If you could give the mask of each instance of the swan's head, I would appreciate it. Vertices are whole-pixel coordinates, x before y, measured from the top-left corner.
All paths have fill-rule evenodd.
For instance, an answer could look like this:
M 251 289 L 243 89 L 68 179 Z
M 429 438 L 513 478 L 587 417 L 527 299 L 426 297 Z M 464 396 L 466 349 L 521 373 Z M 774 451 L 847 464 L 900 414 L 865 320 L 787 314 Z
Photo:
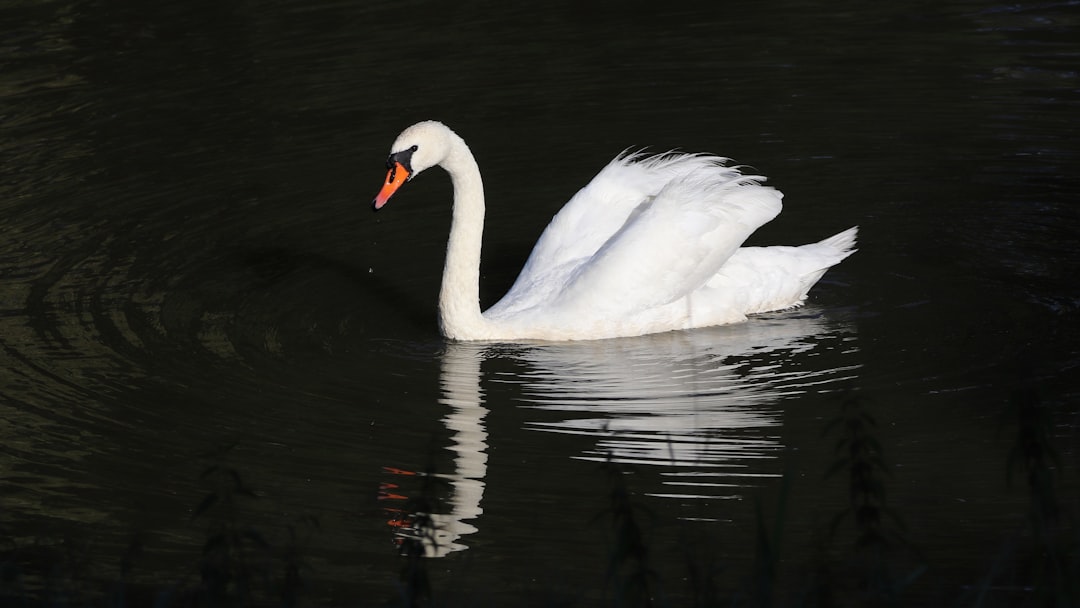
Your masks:
M 373 209 L 377 211 L 386 205 L 391 196 L 407 181 L 426 169 L 439 164 L 448 156 L 454 134 L 448 127 L 437 121 L 425 121 L 413 125 L 404 130 L 395 141 L 387 161 L 387 177 L 381 189 L 373 201 Z

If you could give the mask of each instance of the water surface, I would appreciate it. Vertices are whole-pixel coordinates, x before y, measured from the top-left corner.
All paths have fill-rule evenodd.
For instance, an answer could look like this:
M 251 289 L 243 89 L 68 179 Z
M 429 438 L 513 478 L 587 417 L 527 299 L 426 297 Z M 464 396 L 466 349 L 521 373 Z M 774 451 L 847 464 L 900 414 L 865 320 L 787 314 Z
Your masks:
M 1039 403 L 1060 456 L 1056 501 L 1074 513 L 1077 338 L 1077 6 L 1073 3 L 882 6 L 789 2 L 722 10 L 689 2 L 663 9 L 630 2 L 618 10 L 298 2 L 157 4 L 78 2 L 3 2 L 0 81 L 0 370 L 0 546 L 30 587 L 43 564 L 66 563 L 65 577 L 91 593 L 119 579 L 122 557 L 141 547 L 126 579 L 155 590 L 196 586 L 204 542 L 214 525 L 232 520 L 259 532 L 277 569 L 290 548 L 304 557 L 305 594 L 316 603 L 378 603 L 397 597 L 418 510 L 431 513 L 439 533 L 421 545 L 435 592 L 475 603 L 531 596 L 591 605 L 610 594 L 611 494 L 624 481 L 637 505 L 664 596 L 677 603 L 701 587 L 687 563 L 715 572 L 722 597 L 743 592 L 755 559 L 758 502 L 771 514 L 786 491 L 781 588 L 798 597 L 833 519 L 850 503 L 845 472 L 825 476 L 839 456 L 837 421 L 852 402 L 869 414 L 888 469 L 886 503 L 901 516 L 924 571 L 905 596 L 911 604 L 964 602 L 989 579 L 996 597 L 1031 601 L 1019 565 L 1032 550 L 1024 474 L 1006 475 L 1019 419 L 1009 403 Z M 468 140 L 483 170 L 489 203 L 481 295 L 488 306 L 508 288 L 546 222 L 610 158 L 630 146 L 712 152 L 751 166 L 786 194 L 784 214 L 753 236 L 750 244 L 802 244 L 860 225 L 860 251 L 827 274 L 803 309 L 761 316 L 738 326 L 582 344 L 466 345 L 441 340 L 434 311 L 449 218 L 449 182 L 438 171 L 421 176 L 376 217 L 367 210 L 391 142 L 401 128 L 421 119 L 443 119 Z M 238 495 L 232 516 L 219 504 L 194 518 L 205 495 Z M 848 521 L 830 548 L 838 564 L 853 552 Z M 212 468 L 235 471 L 252 499 Z

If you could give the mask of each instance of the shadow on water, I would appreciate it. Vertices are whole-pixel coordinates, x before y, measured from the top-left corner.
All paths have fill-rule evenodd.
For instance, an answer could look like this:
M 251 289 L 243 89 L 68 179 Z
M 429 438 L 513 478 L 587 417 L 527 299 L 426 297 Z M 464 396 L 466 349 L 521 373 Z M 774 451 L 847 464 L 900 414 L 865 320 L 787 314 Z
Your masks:
M 310 251 L 272 247 L 250 249 L 239 253 L 239 261 L 256 276 L 261 288 L 266 288 L 289 279 L 291 275 L 303 275 L 314 271 L 331 273 L 354 285 L 360 293 L 378 293 L 379 315 L 393 315 L 395 319 L 401 319 L 400 325 L 421 327 L 433 321 L 433 316 L 429 308 L 422 306 L 413 295 L 402 290 L 399 282 L 374 273 L 368 268 Z

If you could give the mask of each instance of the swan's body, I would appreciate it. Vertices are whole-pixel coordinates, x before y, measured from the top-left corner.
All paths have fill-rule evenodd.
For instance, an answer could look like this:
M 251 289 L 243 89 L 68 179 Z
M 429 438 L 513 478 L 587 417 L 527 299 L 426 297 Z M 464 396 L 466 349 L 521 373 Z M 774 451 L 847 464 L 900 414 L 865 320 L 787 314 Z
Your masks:
M 452 221 L 439 303 L 440 323 L 444 336 L 459 340 L 577 340 L 631 336 L 745 321 L 747 315 L 799 306 L 826 270 L 854 252 L 856 227 L 819 242 L 799 247 L 740 247 L 747 236 L 780 213 L 782 193 L 760 184 L 763 178 L 743 175 L 736 169 L 723 166 L 725 159 L 704 155 L 670 154 L 656 156 L 622 155 L 611 162 L 556 215 L 541 236 L 515 284 L 499 302 L 482 314 L 479 307 L 479 269 L 485 204 L 481 176 L 471 151 L 460 137 L 441 123 L 430 121 L 411 126 L 396 139 L 389 161 L 387 181 L 373 203 L 379 210 L 404 181 L 432 166 L 440 165 L 450 174 L 454 191 Z

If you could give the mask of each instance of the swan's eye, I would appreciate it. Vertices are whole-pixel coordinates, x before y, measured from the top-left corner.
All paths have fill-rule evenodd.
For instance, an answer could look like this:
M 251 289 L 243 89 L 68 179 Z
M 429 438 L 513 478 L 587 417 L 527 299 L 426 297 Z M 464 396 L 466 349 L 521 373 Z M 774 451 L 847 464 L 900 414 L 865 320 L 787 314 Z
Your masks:
M 400 170 L 404 172 L 403 179 L 410 179 L 412 175 L 411 158 L 413 153 L 417 151 L 418 146 L 414 145 L 409 148 L 392 154 L 387 158 L 388 178 L 388 183 L 393 182 L 396 176 L 396 171 Z
M 416 152 L 418 150 L 418 146 L 417 145 L 413 145 L 410 149 L 412 152 Z

